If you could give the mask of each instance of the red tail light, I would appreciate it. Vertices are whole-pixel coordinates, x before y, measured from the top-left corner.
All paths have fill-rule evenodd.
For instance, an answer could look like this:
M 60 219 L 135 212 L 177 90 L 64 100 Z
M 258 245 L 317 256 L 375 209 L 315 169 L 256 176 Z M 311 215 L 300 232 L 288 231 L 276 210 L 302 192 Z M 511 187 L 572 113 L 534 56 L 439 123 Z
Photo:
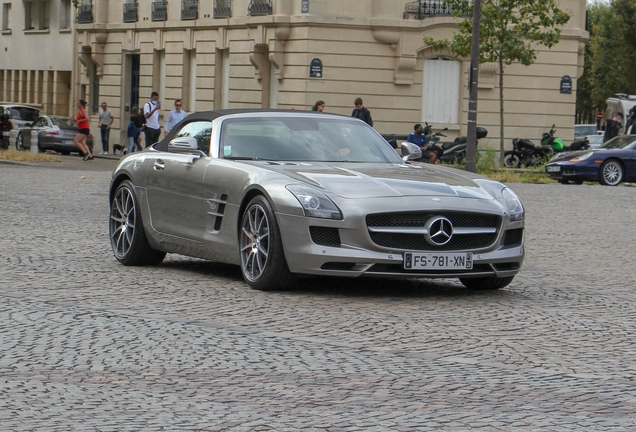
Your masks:
M 45 136 L 46 135 L 51 135 L 58 136 L 61 134 L 57 131 L 44 131 Z

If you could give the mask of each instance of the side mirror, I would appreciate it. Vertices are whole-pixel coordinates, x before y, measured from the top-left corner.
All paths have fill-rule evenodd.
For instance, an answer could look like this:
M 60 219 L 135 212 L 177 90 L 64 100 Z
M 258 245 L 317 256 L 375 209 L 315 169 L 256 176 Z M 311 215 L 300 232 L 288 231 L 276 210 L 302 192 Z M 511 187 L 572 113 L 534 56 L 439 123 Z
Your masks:
M 413 143 L 408 142 L 404 141 L 406 142 L 402 142 L 400 147 L 401 149 L 403 160 L 407 161 L 411 159 L 417 159 L 422 157 L 422 153 L 421 148 L 417 145 Z
M 168 151 L 173 152 L 185 152 L 198 151 L 198 141 L 193 137 L 179 137 L 181 138 L 176 138 L 170 141 L 168 145 Z

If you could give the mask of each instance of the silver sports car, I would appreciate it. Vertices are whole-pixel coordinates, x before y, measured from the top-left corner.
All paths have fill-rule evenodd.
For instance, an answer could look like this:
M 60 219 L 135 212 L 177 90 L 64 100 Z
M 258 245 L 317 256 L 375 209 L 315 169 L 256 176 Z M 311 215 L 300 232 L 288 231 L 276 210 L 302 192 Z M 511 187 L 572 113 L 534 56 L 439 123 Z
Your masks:
M 290 287 L 298 276 L 317 275 L 349 277 L 457 278 L 470 289 L 497 289 L 507 286 L 519 271 L 524 258 L 524 207 L 515 193 L 502 184 L 475 174 L 434 165 L 408 162 L 422 155 L 418 146 L 403 144 L 403 158 L 372 128 L 358 119 L 321 113 L 273 110 L 225 110 L 191 114 L 175 127 L 166 138 L 143 151 L 125 156 L 113 172 L 110 190 L 110 240 L 115 257 L 124 265 L 158 265 L 168 252 L 239 265 L 245 280 L 250 287 L 261 290 Z

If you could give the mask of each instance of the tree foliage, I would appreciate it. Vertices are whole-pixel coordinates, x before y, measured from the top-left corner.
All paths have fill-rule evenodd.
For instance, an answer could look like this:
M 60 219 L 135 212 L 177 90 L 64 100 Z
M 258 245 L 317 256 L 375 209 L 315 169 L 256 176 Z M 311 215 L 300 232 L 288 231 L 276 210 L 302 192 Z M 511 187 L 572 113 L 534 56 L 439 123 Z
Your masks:
M 632 79 L 636 67 L 636 14 L 636 3 L 632 0 L 615 0 L 609 4 L 597 2 L 588 7 L 588 19 L 587 26 L 590 36 L 586 44 L 584 73 L 578 82 L 577 95 L 577 113 L 580 117 L 591 121 L 597 110 L 604 111 L 607 99 L 618 93 L 636 94 L 636 80 Z
M 500 133 L 500 160 L 503 160 L 504 144 L 504 104 L 503 85 L 504 67 L 513 63 L 520 63 L 528 67 L 536 61 L 536 47 L 540 45 L 551 47 L 559 42 L 561 34 L 560 27 L 569 21 L 570 15 L 558 8 L 558 0 L 482 0 L 480 19 L 480 63 L 495 62 L 499 65 Z M 459 30 L 451 40 L 436 40 L 425 37 L 424 42 L 439 51 L 447 47 L 454 55 L 468 59 L 471 50 L 473 19 L 473 0 L 446 0 L 447 4 L 453 8 L 455 17 L 460 18 L 467 15 L 471 17 L 458 22 Z

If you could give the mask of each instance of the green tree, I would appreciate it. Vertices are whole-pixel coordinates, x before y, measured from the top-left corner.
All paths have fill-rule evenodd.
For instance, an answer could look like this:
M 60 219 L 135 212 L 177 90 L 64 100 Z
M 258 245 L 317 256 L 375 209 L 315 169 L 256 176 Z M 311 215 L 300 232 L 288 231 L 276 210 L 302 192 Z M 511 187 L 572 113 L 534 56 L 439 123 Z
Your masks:
M 536 59 L 535 49 L 539 44 L 550 48 L 560 41 L 560 27 L 569 21 L 570 15 L 557 7 L 557 0 L 482 0 L 481 5 L 480 30 L 480 63 L 495 62 L 499 65 L 500 134 L 500 163 L 503 164 L 504 142 L 504 67 L 516 62 L 528 66 L 534 63 Z M 446 0 L 447 5 L 452 7 L 454 16 L 462 19 L 458 22 L 459 30 L 450 42 L 446 40 L 436 40 L 426 37 L 423 41 L 437 51 L 447 47 L 454 55 L 468 59 L 471 49 L 473 18 L 473 0 Z M 470 16 L 467 20 L 464 16 Z

